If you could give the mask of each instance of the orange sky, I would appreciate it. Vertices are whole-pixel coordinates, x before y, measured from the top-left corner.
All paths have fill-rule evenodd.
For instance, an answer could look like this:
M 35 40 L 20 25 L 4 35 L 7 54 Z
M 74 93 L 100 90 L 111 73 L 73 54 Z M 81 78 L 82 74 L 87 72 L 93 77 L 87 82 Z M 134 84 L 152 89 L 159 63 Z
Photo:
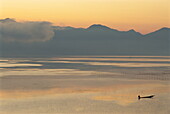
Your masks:
M 106 25 L 112 28 L 120 30 L 125 30 L 134 29 L 142 33 L 147 33 L 158 29 L 164 27 L 170 27 L 170 17 L 169 19 L 170 12 L 170 8 L 168 8 L 169 0 L 1 0 L 0 17 L 3 18 L 14 18 L 19 21 L 49 21 L 57 25 L 64 26 L 83 27 L 87 27 L 93 24 L 101 24 Z

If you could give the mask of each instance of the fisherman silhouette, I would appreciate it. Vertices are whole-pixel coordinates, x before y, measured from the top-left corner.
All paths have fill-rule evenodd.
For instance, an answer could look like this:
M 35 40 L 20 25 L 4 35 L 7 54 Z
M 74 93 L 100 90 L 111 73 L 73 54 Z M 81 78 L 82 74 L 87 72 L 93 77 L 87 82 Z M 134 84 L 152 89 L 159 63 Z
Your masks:
M 140 95 L 138 95 L 138 100 L 140 100 Z

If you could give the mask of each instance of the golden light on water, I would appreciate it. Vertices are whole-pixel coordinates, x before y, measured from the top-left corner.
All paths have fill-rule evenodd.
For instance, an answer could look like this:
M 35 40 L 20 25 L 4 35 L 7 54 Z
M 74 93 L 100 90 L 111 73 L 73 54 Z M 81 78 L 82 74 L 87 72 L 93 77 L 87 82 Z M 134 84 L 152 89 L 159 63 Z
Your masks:
M 169 73 L 169 56 L 160 57 L 142 56 L 127 58 L 127 56 L 118 57 L 114 58 L 110 57 L 86 57 L 69 57 L 47 58 L 31 58 L 1 59 L 1 66 L 0 70 L 2 75 L 0 77 L 1 81 L 0 94 L 0 107 L 1 105 L 0 113 L 12 113 L 16 114 L 21 113 L 49 113 L 91 113 L 95 112 L 100 113 L 111 112 L 120 114 L 125 113 L 133 114 L 137 112 L 146 113 L 154 113 L 155 111 L 159 113 L 167 113 L 169 104 Z M 138 95 L 142 96 L 155 95 L 153 99 L 144 99 L 138 100 Z
M 140 84 L 133 84 L 127 83 L 129 84 L 124 84 L 112 85 L 108 86 L 100 87 L 95 88 L 95 87 L 77 86 L 69 87 L 65 88 L 55 88 L 39 90 L 2 90 L 0 96 L 1 99 L 24 99 L 28 98 L 45 97 L 47 96 L 48 97 L 56 95 L 56 97 L 61 95 L 70 94 L 76 94 L 87 93 L 91 93 L 93 97 L 89 98 L 89 99 L 105 101 L 115 101 L 117 104 L 125 106 L 135 102 L 137 101 L 137 96 L 138 94 L 143 95 L 148 95 L 152 93 L 154 94 L 165 93 L 170 92 L 168 88 L 168 86 L 161 84 L 148 84 L 144 83 Z M 146 88 L 147 86 L 147 90 Z

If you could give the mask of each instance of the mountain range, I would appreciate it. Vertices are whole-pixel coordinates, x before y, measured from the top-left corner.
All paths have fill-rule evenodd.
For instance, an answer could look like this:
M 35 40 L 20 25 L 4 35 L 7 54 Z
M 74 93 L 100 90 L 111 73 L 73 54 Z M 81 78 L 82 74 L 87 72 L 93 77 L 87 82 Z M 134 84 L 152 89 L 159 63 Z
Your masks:
M 98 24 L 94 24 L 86 28 L 63 27 L 57 26 L 52 26 L 53 32 L 54 30 L 54 34 L 53 38 L 47 41 L 41 42 L 14 42 L 16 41 L 11 42 L 1 41 L 1 56 L 4 57 L 23 57 L 44 56 L 49 56 L 74 55 L 170 55 L 170 28 L 165 27 L 151 33 L 145 35 L 135 31 L 136 30 L 122 31 L 116 30 L 103 25 Z

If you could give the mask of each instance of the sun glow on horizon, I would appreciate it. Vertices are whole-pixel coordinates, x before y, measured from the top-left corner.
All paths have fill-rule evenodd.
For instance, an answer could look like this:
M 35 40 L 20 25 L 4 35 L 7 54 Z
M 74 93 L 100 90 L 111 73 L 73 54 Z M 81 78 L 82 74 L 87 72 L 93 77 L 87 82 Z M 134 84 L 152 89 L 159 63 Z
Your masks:
M 147 33 L 163 27 L 170 27 L 170 23 L 169 14 L 170 14 L 168 5 L 170 2 L 167 0 L 47 0 L 31 0 L 27 1 L 19 0 L 11 1 L 13 0 L 2 0 L 2 11 L 1 18 L 14 18 L 20 21 L 51 21 L 54 25 L 65 26 L 81 27 L 85 28 L 93 24 L 103 24 L 115 29 L 124 30 L 134 29 L 142 33 Z

